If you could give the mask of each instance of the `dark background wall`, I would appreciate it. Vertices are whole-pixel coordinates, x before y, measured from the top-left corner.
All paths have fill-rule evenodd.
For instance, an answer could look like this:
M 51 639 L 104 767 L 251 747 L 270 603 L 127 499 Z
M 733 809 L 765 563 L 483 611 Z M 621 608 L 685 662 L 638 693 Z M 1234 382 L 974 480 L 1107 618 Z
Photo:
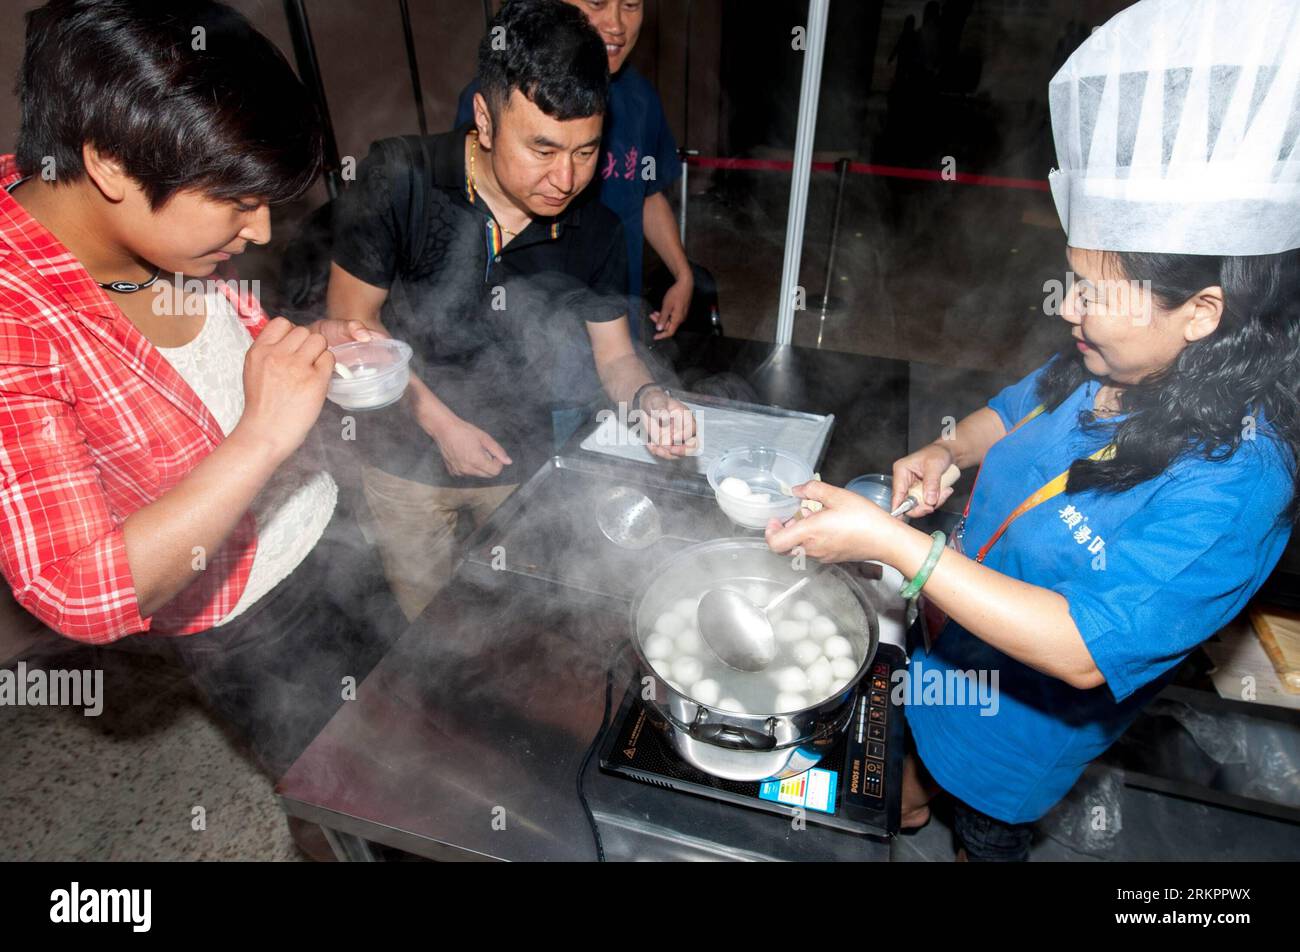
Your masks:
M 833 0 L 821 91 L 817 141 L 818 158 L 849 156 L 873 162 L 934 168 L 947 155 L 955 156 L 962 170 L 1042 178 L 1053 163 L 1045 105 L 1046 81 L 1085 31 L 1127 4 L 1118 0 Z M 792 151 L 804 54 L 791 48 L 791 30 L 807 21 L 807 0 L 646 0 L 646 23 L 632 61 L 658 88 L 677 138 L 706 155 L 788 158 Z M 306 0 L 340 155 L 361 158 L 375 138 L 417 130 L 397 0 Z M 452 123 L 458 92 L 473 74 L 477 45 L 484 29 L 483 0 L 409 0 L 429 128 L 442 131 Z M 767 172 L 756 175 L 694 175 L 692 193 L 722 189 L 727 200 L 707 210 L 718 228 L 741 221 L 740 207 L 779 237 L 784 217 L 789 175 Z M 0 151 L 11 148 L 19 118 L 11 87 L 22 52 L 23 13 L 37 4 L 31 0 L 6 0 L 0 17 Z M 319 184 L 300 203 L 276 211 L 274 242 L 241 258 L 240 273 L 251 278 L 273 279 L 279 254 L 305 213 L 325 199 Z M 293 58 L 282 0 L 229 0 L 237 8 Z M 925 80 L 905 68 L 899 40 L 909 15 L 920 28 L 929 9 L 932 21 L 921 55 Z M 830 211 L 823 188 L 814 187 L 809 231 L 825 232 Z M 906 196 L 896 216 L 930 215 L 925 197 Z

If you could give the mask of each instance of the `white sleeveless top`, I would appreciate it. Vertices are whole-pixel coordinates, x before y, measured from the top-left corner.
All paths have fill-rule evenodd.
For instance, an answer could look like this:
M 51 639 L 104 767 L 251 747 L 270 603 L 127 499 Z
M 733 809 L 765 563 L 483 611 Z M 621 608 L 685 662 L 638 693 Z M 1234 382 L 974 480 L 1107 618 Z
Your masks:
M 319 445 L 311 438 L 277 469 L 250 506 L 257 525 L 257 547 L 247 583 L 236 605 L 218 624 L 229 623 L 293 572 L 319 540 L 333 514 L 337 500 L 337 484 L 323 467 Z M 205 295 L 207 316 L 199 334 L 185 346 L 158 349 L 206 406 L 227 436 L 235 428 L 244 410 L 243 374 L 244 358 L 253 341 L 228 299 L 217 291 Z

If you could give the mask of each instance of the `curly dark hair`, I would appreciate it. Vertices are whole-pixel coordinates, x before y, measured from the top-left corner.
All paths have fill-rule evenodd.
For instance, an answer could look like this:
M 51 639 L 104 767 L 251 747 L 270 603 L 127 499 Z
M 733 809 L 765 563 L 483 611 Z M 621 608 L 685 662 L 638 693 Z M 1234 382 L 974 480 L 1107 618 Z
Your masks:
M 1206 288 L 1218 286 L 1223 290 L 1224 310 L 1217 331 L 1186 346 L 1167 369 L 1123 390 L 1119 400 L 1124 419 L 1110 423 L 1085 410 L 1080 421 L 1087 430 L 1107 433 L 1117 447 L 1113 459 L 1098 461 L 1077 459 L 1069 470 L 1068 491 L 1121 492 L 1159 475 L 1180 459 L 1194 455 L 1216 462 L 1229 458 L 1241 447 L 1245 418 L 1258 420 L 1257 436 L 1276 440 L 1290 458 L 1295 487 L 1285 516 L 1292 521 L 1300 518 L 1300 328 L 1300 250 L 1256 256 L 1214 256 L 1113 252 L 1106 259 L 1129 280 L 1148 282 L 1156 303 L 1175 309 Z M 1051 363 L 1038 382 L 1037 396 L 1052 411 L 1090 376 L 1071 339 Z
M 564 122 L 605 113 L 609 86 L 608 59 L 602 39 L 581 11 L 563 0 L 508 0 L 493 18 L 478 50 L 478 82 L 494 119 L 516 88 L 547 115 Z

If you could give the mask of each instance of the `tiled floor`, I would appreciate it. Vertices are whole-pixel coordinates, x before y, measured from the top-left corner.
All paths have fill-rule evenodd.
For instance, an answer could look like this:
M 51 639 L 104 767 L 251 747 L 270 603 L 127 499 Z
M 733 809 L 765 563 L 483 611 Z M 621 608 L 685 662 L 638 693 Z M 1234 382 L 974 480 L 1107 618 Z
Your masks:
M 118 652 L 74 650 L 39 663 L 48 670 L 104 669 L 104 709 L 98 717 L 85 717 L 80 708 L 0 706 L 0 860 L 200 860 L 225 859 L 293 860 L 302 858 L 290 838 L 285 819 L 273 797 L 270 782 L 207 716 L 182 673 L 162 658 Z

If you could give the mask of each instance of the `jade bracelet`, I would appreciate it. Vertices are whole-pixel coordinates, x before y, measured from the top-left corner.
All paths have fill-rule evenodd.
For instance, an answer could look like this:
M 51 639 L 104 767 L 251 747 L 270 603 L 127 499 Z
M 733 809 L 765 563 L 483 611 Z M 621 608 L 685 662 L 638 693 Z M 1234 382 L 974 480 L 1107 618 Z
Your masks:
M 928 554 L 920 569 L 914 578 L 903 585 L 899 591 L 900 596 L 908 600 L 915 598 L 926 583 L 939 560 L 946 545 L 946 535 L 941 531 L 937 531 L 932 534 L 932 543 Z

